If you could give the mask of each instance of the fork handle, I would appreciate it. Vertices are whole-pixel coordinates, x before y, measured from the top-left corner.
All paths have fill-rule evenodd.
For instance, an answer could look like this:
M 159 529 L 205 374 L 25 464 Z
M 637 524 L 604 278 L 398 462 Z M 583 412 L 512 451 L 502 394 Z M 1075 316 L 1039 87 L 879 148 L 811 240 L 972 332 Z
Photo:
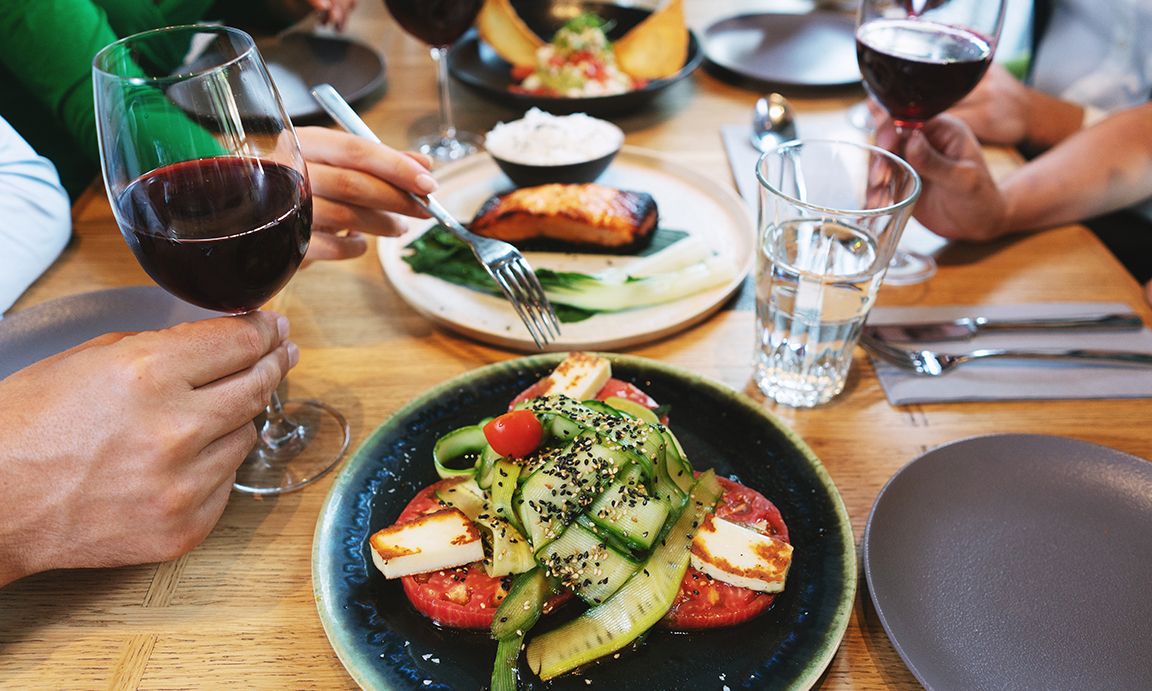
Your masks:
M 1152 354 L 1136 352 L 1089 349 L 1050 350 L 1038 349 L 982 349 L 955 356 L 959 360 L 969 360 L 991 358 L 1058 360 L 1089 360 L 1115 362 L 1148 366 L 1152 366 Z
M 476 236 L 468 230 L 431 195 L 423 197 L 414 193 L 408 193 L 411 198 L 423 209 L 460 239 L 472 245 Z

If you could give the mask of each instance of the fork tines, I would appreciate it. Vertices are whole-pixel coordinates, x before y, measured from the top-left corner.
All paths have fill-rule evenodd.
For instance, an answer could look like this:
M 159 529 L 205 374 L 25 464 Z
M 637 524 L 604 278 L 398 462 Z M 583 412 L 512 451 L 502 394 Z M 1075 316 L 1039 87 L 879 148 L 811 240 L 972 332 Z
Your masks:
M 534 272 L 522 256 L 512 256 L 491 269 L 492 275 L 526 327 L 538 348 L 542 348 L 560 335 L 559 322 Z

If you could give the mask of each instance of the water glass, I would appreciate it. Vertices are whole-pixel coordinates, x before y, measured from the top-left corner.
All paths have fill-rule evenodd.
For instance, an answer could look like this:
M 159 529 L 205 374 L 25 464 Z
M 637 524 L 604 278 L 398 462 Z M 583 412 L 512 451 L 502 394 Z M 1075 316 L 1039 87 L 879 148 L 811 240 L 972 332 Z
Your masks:
M 920 179 L 904 160 L 878 147 L 841 141 L 796 140 L 763 155 L 756 166 L 760 193 L 756 266 L 756 323 L 755 381 L 766 396 L 787 406 L 808 407 L 826 403 L 843 390 L 858 337 L 920 190 Z

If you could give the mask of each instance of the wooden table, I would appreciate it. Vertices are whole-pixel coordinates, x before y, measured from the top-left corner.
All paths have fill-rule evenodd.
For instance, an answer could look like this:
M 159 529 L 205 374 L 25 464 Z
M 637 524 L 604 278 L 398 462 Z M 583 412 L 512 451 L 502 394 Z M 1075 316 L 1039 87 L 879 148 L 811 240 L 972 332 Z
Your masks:
M 172 562 L 120 569 L 58 572 L 29 577 L 0 591 L 0 686 L 67 688 L 201 688 L 246 687 L 341 688 L 353 685 L 325 638 L 314 604 L 310 570 L 313 529 L 331 478 L 301 492 L 263 501 L 236 494 L 211 537 L 191 554 Z M 372 253 L 357 260 L 312 266 L 298 275 L 287 309 L 303 359 L 290 378 L 291 393 L 322 398 L 346 412 L 352 425 L 354 447 L 394 411 L 429 387 L 477 367 L 515 356 L 436 328 L 400 301 Z M 1144 399 L 889 406 L 865 357 L 859 352 L 846 391 L 832 403 L 810 411 L 763 404 L 803 436 L 823 461 L 840 490 L 858 539 L 873 501 L 885 481 L 907 461 L 933 446 L 973 435 L 1004 432 L 1063 434 L 1145 457 L 1152 457 L 1152 402 Z M 986 247 L 953 248 L 942 256 L 938 277 L 915 287 L 882 289 L 881 302 L 888 305 L 1076 301 L 1123 301 L 1152 323 L 1141 289 L 1086 229 L 1073 226 Z M 718 134 L 719 125 L 745 120 L 756 94 L 721 82 L 702 72 L 661 97 L 654 107 L 620 120 L 629 144 L 660 150 L 720 180 L 731 180 Z M 366 118 L 387 143 L 404 148 L 409 133 L 435 110 L 435 89 L 426 49 L 397 30 L 374 0 L 363 0 L 350 31 L 384 50 L 389 67 L 389 93 L 362 109 Z M 75 239 L 56 265 L 15 305 L 18 310 L 73 293 L 149 282 L 120 238 L 100 188 L 76 204 Z M 753 313 L 726 309 L 693 330 L 629 351 L 701 373 L 763 401 L 750 382 Z M 850 627 L 822 683 L 827 688 L 905 688 L 916 685 L 874 617 L 862 579 Z M 515 114 L 456 89 L 461 125 L 479 132 Z M 690 24 L 702 29 L 712 18 L 777 4 L 698 1 L 689 5 Z M 830 95 L 795 95 L 802 112 L 845 107 L 861 97 L 857 89 Z

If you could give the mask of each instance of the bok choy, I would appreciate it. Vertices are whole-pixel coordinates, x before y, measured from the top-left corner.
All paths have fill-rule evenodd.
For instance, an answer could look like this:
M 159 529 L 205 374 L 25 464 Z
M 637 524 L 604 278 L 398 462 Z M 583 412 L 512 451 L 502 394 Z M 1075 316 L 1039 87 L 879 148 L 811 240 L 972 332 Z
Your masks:
M 598 313 L 620 311 L 669 302 L 728 283 L 737 276 L 737 268 L 731 261 L 714 255 L 699 239 L 677 232 L 671 244 L 655 253 L 624 266 L 593 274 L 552 270 L 535 266 L 535 272 L 562 322 L 570 323 L 584 320 Z M 408 245 L 410 253 L 403 258 L 415 272 L 428 274 L 464 287 L 495 295 L 501 295 L 499 288 L 476 261 L 469 247 L 441 226 L 435 226 Z

